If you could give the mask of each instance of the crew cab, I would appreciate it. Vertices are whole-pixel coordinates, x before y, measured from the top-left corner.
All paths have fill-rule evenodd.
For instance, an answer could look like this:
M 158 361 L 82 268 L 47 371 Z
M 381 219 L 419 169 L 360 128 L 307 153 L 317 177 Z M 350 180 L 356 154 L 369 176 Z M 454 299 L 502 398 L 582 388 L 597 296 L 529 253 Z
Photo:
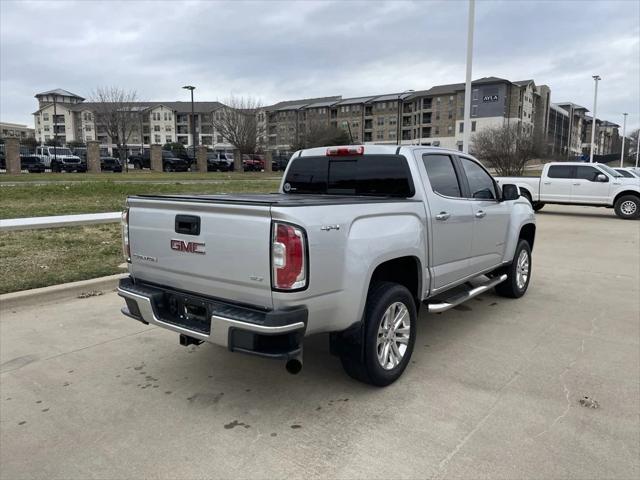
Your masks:
M 183 171 L 188 171 L 191 163 L 185 159 L 177 157 L 174 153 L 168 150 L 162 150 L 162 167 L 165 172 Z M 133 154 L 128 157 L 129 162 L 137 169 L 150 168 L 150 149 L 146 149 L 141 153 Z
M 36 149 L 36 154 L 43 162 L 46 168 L 48 168 L 53 172 L 86 172 L 87 168 L 86 163 L 83 163 L 80 157 L 72 152 L 71 149 L 65 147 L 43 146 L 38 146 Z
M 517 184 L 522 195 L 526 197 L 532 204 L 534 210 L 538 211 L 546 204 L 584 205 L 614 208 L 617 216 L 624 219 L 635 219 L 640 218 L 640 178 L 626 178 L 620 173 L 604 164 L 596 163 L 572 162 L 551 162 L 544 166 L 541 177 L 496 177 L 497 183 Z
M 129 276 L 120 282 L 118 291 L 127 303 L 121 312 L 136 320 L 177 332 L 183 345 L 211 342 L 229 350 L 282 359 L 290 374 L 301 371 L 304 336 L 329 332 L 331 352 L 339 356 L 349 376 L 382 387 L 398 379 L 409 363 L 416 337 L 418 311 L 422 304 L 429 313 L 441 313 L 490 289 L 513 299 L 525 295 L 531 278 L 532 252 L 536 230 L 534 213 L 529 202 L 519 196 L 516 185 L 499 186 L 483 166 L 472 157 L 459 152 L 429 147 L 366 146 L 315 148 L 295 152 L 287 167 L 277 194 L 188 195 L 130 195 L 122 220 L 124 254 L 128 263 Z

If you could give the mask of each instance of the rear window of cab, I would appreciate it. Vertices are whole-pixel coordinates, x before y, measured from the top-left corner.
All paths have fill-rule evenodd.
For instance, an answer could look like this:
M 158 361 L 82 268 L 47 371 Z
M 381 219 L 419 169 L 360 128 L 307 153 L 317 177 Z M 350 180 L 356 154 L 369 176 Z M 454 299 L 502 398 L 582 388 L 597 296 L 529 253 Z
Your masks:
M 328 156 L 306 157 L 298 157 L 293 159 L 283 185 L 284 192 L 290 194 L 319 194 L 412 197 L 415 193 L 414 187 L 406 157 L 399 155 L 362 155 L 358 156 L 332 157 Z

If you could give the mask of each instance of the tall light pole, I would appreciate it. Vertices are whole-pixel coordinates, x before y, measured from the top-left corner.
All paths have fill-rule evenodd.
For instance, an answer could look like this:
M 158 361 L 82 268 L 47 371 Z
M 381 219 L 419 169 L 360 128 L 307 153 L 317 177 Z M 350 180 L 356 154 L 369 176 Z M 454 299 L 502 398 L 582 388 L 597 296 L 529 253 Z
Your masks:
M 397 134 L 396 145 L 400 145 L 400 138 L 402 134 L 401 117 L 401 106 L 402 104 L 400 98 L 403 94 L 414 92 L 414 91 L 415 90 L 411 89 L 400 93 L 397 97 L 398 105 L 398 109 L 397 130 Z
M 196 87 L 188 85 L 181 88 L 185 89 L 190 90 L 191 94 L 191 110 L 192 116 L 191 114 L 192 132 L 192 139 L 193 159 L 196 160 L 196 129 L 195 125 L 194 102 L 194 96 L 193 91 Z
M 590 163 L 593 163 L 594 152 L 595 146 L 595 138 L 596 122 L 597 116 L 596 118 L 597 108 L 597 95 L 598 83 L 602 78 L 598 75 L 593 75 L 592 77 L 595 83 L 594 96 L 593 119 L 592 123 L 591 140 L 590 159 Z
M 468 153 L 469 149 L 469 145 L 471 125 L 471 86 L 472 68 L 473 46 L 474 25 L 475 7 L 475 0 L 469 0 L 468 21 L 467 44 L 466 73 L 464 107 L 463 146 L 463 152 Z
M 625 136 L 626 134 L 626 125 L 627 117 L 628 113 L 623 113 L 624 120 L 623 121 L 622 143 L 621 148 L 621 152 L 620 165 L 621 169 L 623 167 L 624 159 Z
M 57 110 L 57 98 L 55 94 L 53 96 L 54 113 L 53 114 L 53 122 L 54 144 L 54 160 L 57 166 Z
M 636 152 L 635 167 L 638 168 L 639 162 L 640 144 L 640 129 L 638 132 L 637 139 Z

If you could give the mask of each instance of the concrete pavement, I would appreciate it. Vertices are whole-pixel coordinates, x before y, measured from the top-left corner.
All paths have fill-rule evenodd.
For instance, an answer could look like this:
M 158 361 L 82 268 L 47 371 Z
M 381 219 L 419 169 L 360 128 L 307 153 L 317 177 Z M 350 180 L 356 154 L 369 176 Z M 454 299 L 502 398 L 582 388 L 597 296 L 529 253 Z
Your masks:
M 305 364 L 301 375 L 289 376 L 281 363 L 227 352 L 212 345 L 181 348 L 176 334 L 129 320 L 118 313 L 122 302 L 115 294 L 3 311 L 0 320 L 0 478 L 7 478 L 294 478 L 637 478 L 640 474 L 639 338 L 640 334 L 640 222 L 621 221 L 608 209 L 546 206 L 538 216 L 538 235 L 534 249 L 532 282 L 527 296 L 516 301 L 487 294 L 441 315 L 421 315 L 413 361 L 399 382 L 383 390 L 354 382 L 343 373 L 338 359 L 329 356 L 326 336 L 312 337 L 305 345 Z M 599 402 L 597 410 L 579 405 L 584 396 Z

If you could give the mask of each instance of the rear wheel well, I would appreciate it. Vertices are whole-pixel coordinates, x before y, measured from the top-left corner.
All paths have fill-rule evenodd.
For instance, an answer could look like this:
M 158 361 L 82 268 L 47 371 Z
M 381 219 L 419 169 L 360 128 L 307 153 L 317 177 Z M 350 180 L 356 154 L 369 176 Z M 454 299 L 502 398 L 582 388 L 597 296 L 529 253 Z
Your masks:
M 640 193 L 639 193 L 635 191 L 624 191 L 616 195 L 613 202 L 613 206 L 615 206 L 615 205 L 619 199 L 623 196 L 629 195 L 634 196 L 640 199 Z
M 533 224 L 525 224 L 521 229 L 519 235 L 519 240 L 523 239 L 527 241 L 531 249 L 533 249 L 534 242 L 535 238 L 536 226 Z
M 519 187 L 520 189 L 521 194 L 525 196 L 528 200 L 533 201 L 532 198 L 533 198 L 531 194 L 528 189 L 521 187 Z
M 406 287 L 411 293 L 416 303 L 417 308 L 420 304 L 421 274 L 420 260 L 412 256 L 406 256 L 393 259 L 385 262 L 377 266 L 373 273 L 371 278 L 370 287 L 379 282 L 385 281 L 397 283 Z

